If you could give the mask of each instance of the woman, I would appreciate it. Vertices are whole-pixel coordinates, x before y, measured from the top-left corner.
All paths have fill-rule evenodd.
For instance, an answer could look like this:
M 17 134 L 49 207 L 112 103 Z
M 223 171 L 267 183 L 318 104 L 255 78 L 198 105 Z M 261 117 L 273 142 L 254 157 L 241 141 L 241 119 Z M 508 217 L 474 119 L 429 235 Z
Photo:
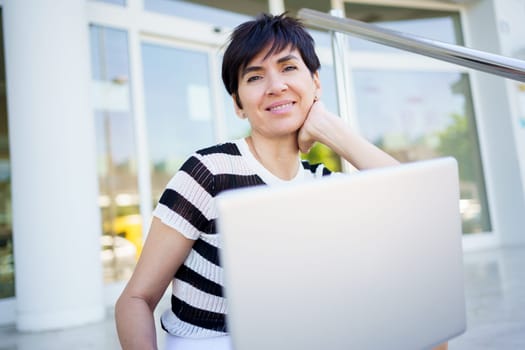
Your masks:
M 223 190 L 248 186 L 287 183 L 331 174 L 323 165 L 312 165 L 300 161 L 299 152 L 307 152 L 315 141 L 325 144 L 358 169 L 397 165 L 397 161 L 355 133 L 337 116 L 327 111 L 320 99 L 319 60 L 315 53 L 313 40 L 298 21 L 284 15 L 277 16 L 261 15 L 257 19 L 245 23 L 236 28 L 224 55 L 222 70 L 223 82 L 233 101 L 237 115 L 250 123 L 252 133 L 246 138 L 213 146 L 196 152 L 185 162 L 169 183 L 155 210 L 149 234 L 134 273 L 118 301 L 115 308 L 118 333 L 123 349 L 157 349 L 153 311 L 169 283 L 173 280 L 172 308 L 163 312 L 160 325 L 168 332 L 167 349 L 231 349 L 226 326 L 226 306 L 222 291 L 223 272 L 218 260 L 220 243 L 215 227 L 216 212 L 213 199 Z

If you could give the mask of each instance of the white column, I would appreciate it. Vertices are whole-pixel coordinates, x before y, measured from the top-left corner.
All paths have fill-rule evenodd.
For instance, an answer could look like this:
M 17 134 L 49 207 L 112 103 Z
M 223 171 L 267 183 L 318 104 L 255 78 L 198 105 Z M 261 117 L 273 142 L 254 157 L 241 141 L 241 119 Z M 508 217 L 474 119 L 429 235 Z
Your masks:
M 268 3 L 268 8 L 270 13 L 274 15 L 278 15 L 283 13 L 285 10 L 284 0 L 269 0 Z
M 521 59 L 525 61 L 525 23 L 523 19 L 525 18 L 525 0 L 516 0 L 512 1 L 494 1 L 494 10 L 498 28 L 497 32 L 501 48 L 500 53 L 505 56 Z M 508 79 L 506 82 L 506 90 L 509 107 L 509 116 L 511 127 L 513 131 L 513 137 L 516 153 L 517 162 L 521 180 L 520 186 L 514 187 L 515 191 L 521 194 L 523 203 L 525 203 L 525 84 Z M 516 245 L 525 244 L 525 231 L 523 227 L 525 220 L 522 220 L 521 225 L 516 227 L 513 231 L 508 232 L 503 238 L 503 243 L 507 245 Z M 520 215 L 523 219 L 525 212 L 525 204 L 520 207 Z M 512 138 L 510 134 L 508 138 Z
M 17 329 L 25 331 L 34 331 L 69 327 L 100 320 L 104 317 L 102 272 L 100 258 L 100 216 L 97 201 L 97 189 L 94 122 L 89 101 L 90 93 L 89 34 L 85 14 L 85 0 L 18 0 L 6 2 L 3 9 L 6 59 L 9 134 L 12 169 L 13 225 L 17 314 Z
M 525 208 L 524 185 L 520 173 L 520 151 L 514 135 L 514 124 L 517 117 L 513 111 L 513 103 L 507 88 L 510 81 L 500 77 L 476 71 L 472 76 L 474 84 L 473 89 L 477 96 L 477 116 L 478 132 L 484 160 L 485 176 L 491 212 L 492 227 L 502 246 L 520 245 L 525 243 Z M 482 0 L 472 4 L 467 10 L 469 46 L 478 49 L 505 55 L 502 51 L 502 35 L 508 30 L 507 26 L 497 15 L 495 5 L 502 2 L 491 0 Z

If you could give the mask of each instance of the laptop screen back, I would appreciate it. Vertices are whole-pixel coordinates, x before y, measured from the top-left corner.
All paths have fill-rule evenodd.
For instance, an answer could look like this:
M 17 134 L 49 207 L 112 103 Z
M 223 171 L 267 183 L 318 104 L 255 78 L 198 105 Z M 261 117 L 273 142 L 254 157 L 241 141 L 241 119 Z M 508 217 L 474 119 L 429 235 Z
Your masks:
M 451 157 L 414 163 L 275 188 L 266 187 L 238 190 L 223 194 L 218 202 L 219 228 L 223 238 L 222 263 L 225 269 L 225 291 L 228 302 L 228 326 L 236 350 L 281 349 L 424 349 L 438 344 L 464 332 L 465 323 L 459 194 L 456 162 Z

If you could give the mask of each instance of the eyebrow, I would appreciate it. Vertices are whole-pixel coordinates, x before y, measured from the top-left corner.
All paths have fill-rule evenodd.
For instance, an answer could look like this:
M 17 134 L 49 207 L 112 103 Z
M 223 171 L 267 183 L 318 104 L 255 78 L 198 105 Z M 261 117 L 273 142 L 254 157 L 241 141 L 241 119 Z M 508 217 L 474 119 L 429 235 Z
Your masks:
M 247 74 L 254 71 L 259 71 L 263 69 L 262 66 L 251 66 L 244 68 L 242 71 L 241 78 L 245 76 Z M 292 60 L 298 60 L 298 57 L 292 54 L 288 54 L 290 55 L 287 55 L 278 59 L 277 62 L 279 64 Z

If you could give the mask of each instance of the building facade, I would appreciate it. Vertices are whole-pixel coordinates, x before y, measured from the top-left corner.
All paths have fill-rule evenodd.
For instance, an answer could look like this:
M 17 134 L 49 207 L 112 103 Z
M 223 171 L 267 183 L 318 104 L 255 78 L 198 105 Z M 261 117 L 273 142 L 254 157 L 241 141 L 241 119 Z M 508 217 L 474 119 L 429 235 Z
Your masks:
M 393 30 L 525 60 L 525 0 L 345 0 L 252 0 L 246 1 L 96 0 L 0 0 L 1 40 L 0 77 L 0 324 L 16 324 L 18 329 L 30 331 L 69 327 L 103 319 L 106 306 L 113 304 L 129 276 L 140 253 L 153 208 L 166 183 L 190 152 L 203 146 L 246 135 L 250 127 L 234 115 L 232 101 L 220 82 L 221 53 L 233 27 L 261 12 L 296 14 L 300 8 L 331 11 Z M 326 106 L 340 113 L 363 135 L 403 162 L 453 155 L 459 162 L 464 251 L 525 244 L 525 84 L 431 59 L 352 37 L 344 37 L 343 57 L 333 53 L 331 33 L 309 26 L 322 64 L 320 72 Z M 343 172 L 347 168 L 331 151 L 319 145 L 306 157 Z M 342 68 L 348 85 L 343 97 L 336 87 Z

